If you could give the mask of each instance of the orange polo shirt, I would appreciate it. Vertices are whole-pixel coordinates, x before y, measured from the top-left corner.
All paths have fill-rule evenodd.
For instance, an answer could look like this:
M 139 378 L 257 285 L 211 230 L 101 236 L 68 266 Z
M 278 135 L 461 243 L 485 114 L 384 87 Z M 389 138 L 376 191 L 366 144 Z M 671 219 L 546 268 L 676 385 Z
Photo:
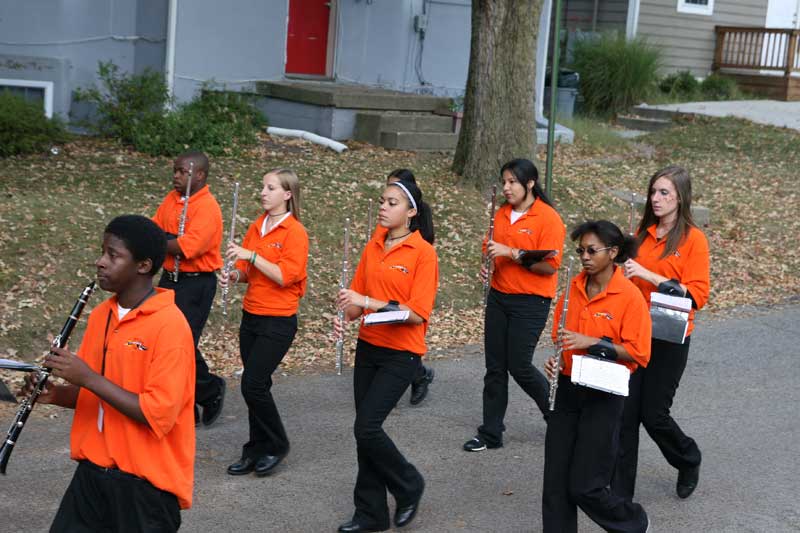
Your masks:
M 633 372 L 640 366 L 647 366 L 650 358 L 651 323 L 648 307 L 639 290 L 624 275 L 621 268 L 615 266 L 615 270 L 605 290 L 590 300 L 586 292 L 587 273 L 583 271 L 573 278 L 570 284 L 570 296 L 565 329 L 596 338 L 609 336 L 614 344 L 622 345 L 636 362 L 618 362 Z M 572 354 L 586 354 L 584 350 L 564 350 L 563 355 L 564 368 L 562 372 L 566 375 L 571 375 Z M 556 341 L 563 305 L 563 293 L 556 307 L 553 322 L 552 339 Z
M 293 215 L 289 215 L 262 237 L 261 228 L 267 215 L 265 211 L 249 228 L 244 238 L 242 246 L 247 249 L 256 251 L 258 255 L 278 266 L 283 277 L 283 288 L 273 281 L 247 261 L 238 261 L 235 267 L 248 273 L 248 285 L 243 304 L 244 309 L 249 313 L 265 316 L 291 316 L 297 313 L 300 298 L 306 293 L 309 242 L 307 233 L 304 227 Z
M 75 410 L 71 434 L 71 457 L 75 460 L 88 460 L 102 467 L 114 467 L 147 480 L 155 486 L 176 495 L 181 509 L 191 508 L 195 449 L 194 404 L 195 364 L 193 336 L 183 314 L 174 303 L 174 291 L 158 288 L 156 293 L 137 308 L 131 310 L 119 321 L 116 296 L 109 298 L 91 312 L 78 356 L 96 373 L 102 373 L 104 341 L 107 346 L 104 376 L 122 388 L 139 396 L 139 405 L 150 426 L 134 421 L 103 401 L 102 431 L 98 428 L 100 399 L 87 389 L 80 389 Z
M 183 256 L 180 261 L 180 272 L 212 272 L 221 268 L 223 263 L 220 247 L 222 240 L 223 226 L 221 209 L 215 198 L 210 192 L 208 184 L 190 197 L 184 229 L 184 235 L 177 239 Z M 173 190 L 165 198 L 152 219 L 167 233 L 178 234 L 179 224 L 185 201 L 178 192 Z M 174 256 L 167 254 L 163 267 L 165 271 L 174 271 Z
M 383 301 L 395 300 L 411 309 L 424 320 L 420 325 L 407 323 L 366 326 L 362 324 L 359 331 L 359 338 L 374 345 L 401 351 L 406 351 L 422 356 L 426 351 L 425 337 L 438 286 L 438 259 L 434 247 L 422 238 L 419 231 L 415 231 L 405 240 L 386 251 L 384 235 L 378 234 L 367 243 L 351 284 L 351 289 L 371 298 Z
M 502 205 L 495 215 L 493 240 L 497 242 L 513 248 L 533 250 L 538 249 L 553 249 L 558 251 L 556 256 L 544 261 L 557 270 L 560 265 L 566 230 L 561 218 L 555 210 L 544 202 L 537 199 L 525 214 L 512 224 L 511 217 L 512 208 L 510 204 Z M 491 282 L 492 288 L 503 293 L 512 294 L 535 294 L 542 297 L 551 298 L 555 297 L 557 282 L 557 273 L 549 275 L 535 273 L 506 257 L 497 257 Z M 484 252 L 487 240 L 484 239 Z
M 702 231 L 695 227 L 691 227 L 688 234 L 673 253 L 665 258 L 661 258 L 666 245 L 666 238 L 656 239 L 656 224 L 647 228 L 647 235 L 640 246 L 637 257 L 634 259 L 645 268 L 669 279 L 676 279 L 687 287 L 699 310 L 707 303 L 710 290 L 710 256 L 708 242 Z M 640 289 L 649 305 L 651 293 L 658 290 L 656 286 L 640 278 L 632 278 L 633 283 Z M 687 337 L 693 331 L 694 325 L 695 309 L 690 310 Z

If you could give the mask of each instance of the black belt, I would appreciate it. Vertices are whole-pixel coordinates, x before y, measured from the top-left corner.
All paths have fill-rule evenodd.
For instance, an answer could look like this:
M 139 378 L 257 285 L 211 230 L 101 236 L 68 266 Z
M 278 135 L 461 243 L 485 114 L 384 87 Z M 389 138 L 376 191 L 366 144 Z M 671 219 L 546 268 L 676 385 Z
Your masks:
M 88 460 L 80 460 L 79 463 L 93 470 L 120 478 L 138 480 L 148 482 L 145 479 L 130 473 L 120 470 L 115 467 L 102 467 Z
M 185 278 L 202 277 L 211 276 L 215 276 L 215 272 L 180 272 L 177 274 L 173 271 L 166 271 L 165 269 L 164 273 L 168 280 L 174 283 L 178 283 L 181 279 Z

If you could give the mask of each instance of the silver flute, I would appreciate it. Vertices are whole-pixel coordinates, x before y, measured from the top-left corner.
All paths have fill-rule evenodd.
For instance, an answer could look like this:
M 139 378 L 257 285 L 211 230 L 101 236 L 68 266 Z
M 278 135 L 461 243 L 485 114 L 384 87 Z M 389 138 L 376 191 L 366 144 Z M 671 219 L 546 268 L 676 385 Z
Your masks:
M 223 316 L 227 316 L 228 293 L 229 293 L 230 281 L 229 279 L 231 271 L 235 263 L 234 261 L 229 259 L 225 263 L 223 270 L 223 278 L 226 282 L 222 290 L 222 312 Z M 235 181 L 234 187 L 232 212 L 229 237 L 228 240 L 228 244 L 234 243 L 235 239 L 236 216 L 238 205 L 238 199 L 240 183 Z
M 344 228 L 344 242 L 342 266 L 339 289 L 346 289 L 348 280 L 349 260 L 348 247 L 349 249 L 349 231 L 350 219 L 346 217 Z M 337 312 L 338 321 L 342 329 L 341 334 L 337 337 L 336 344 L 336 354 L 335 369 L 337 375 L 342 375 L 344 342 L 344 330 L 345 310 L 340 308 Z
M 187 215 L 191 190 L 191 186 L 193 174 L 193 169 L 194 163 L 193 160 L 190 164 L 189 174 L 186 187 L 184 204 L 180 218 L 177 237 L 184 236 Z M 177 283 L 179 274 L 180 254 L 175 254 L 174 273 L 174 282 Z
M 366 235 L 366 239 L 367 243 L 371 238 L 371 236 L 373 229 L 373 200 L 369 198 L 368 203 L 367 229 Z
M 494 261 L 488 256 L 488 248 L 485 258 L 486 277 L 483 284 L 484 298 L 484 308 L 486 307 L 491 284 L 491 279 L 494 268 Z M 489 219 L 489 225 L 487 241 L 487 249 L 488 247 L 488 243 L 493 240 L 494 225 L 497 191 L 496 185 L 492 185 L 491 203 L 491 207 Z
M 566 273 L 566 282 L 564 290 L 564 300 L 562 312 L 559 323 L 557 334 L 557 341 L 555 347 L 555 355 L 557 362 L 556 370 L 551 376 L 549 382 L 549 411 L 554 411 L 558 385 L 558 381 L 562 362 L 563 348 L 561 342 L 561 335 L 565 327 L 569 304 L 571 274 L 573 258 L 570 257 Z

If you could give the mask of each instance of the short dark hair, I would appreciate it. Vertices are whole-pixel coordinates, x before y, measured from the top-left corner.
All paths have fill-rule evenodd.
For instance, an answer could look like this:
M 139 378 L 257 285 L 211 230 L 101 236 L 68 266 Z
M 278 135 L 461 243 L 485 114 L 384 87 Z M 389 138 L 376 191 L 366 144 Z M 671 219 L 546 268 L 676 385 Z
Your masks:
M 152 276 L 160 269 L 163 264 L 166 254 L 167 243 L 165 234 L 161 228 L 149 218 L 139 215 L 122 215 L 113 219 L 105 228 L 105 233 L 113 235 L 121 239 L 136 261 L 151 259 L 152 267 L 148 274 Z
M 606 220 L 589 220 L 579 225 L 571 232 L 570 236 L 573 241 L 579 240 L 583 235 L 591 233 L 597 236 L 600 241 L 607 247 L 618 247 L 619 251 L 614 260 L 617 263 L 622 263 L 629 259 L 636 257 L 638 248 L 638 242 L 635 237 L 628 235 L 624 235 L 618 226 Z
M 210 168 L 210 164 L 207 156 L 203 152 L 197 151 L 188 151 L 179 155 L 176 159 L 179 159 L 194 163 L 194 171 L 201 170 L 207 179 L 208 173 Z

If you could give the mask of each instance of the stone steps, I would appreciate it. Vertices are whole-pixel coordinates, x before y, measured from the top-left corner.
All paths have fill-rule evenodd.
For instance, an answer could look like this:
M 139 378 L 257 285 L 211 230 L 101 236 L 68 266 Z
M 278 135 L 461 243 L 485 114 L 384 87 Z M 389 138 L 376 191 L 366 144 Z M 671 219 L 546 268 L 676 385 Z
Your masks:
M 633 115 L 622 115 L 617 117 L 617 122 L 621 125 L 629 129 L 643 131 L 653 132 L 668 128 L 672 125 L 672 119 L 650 118 Z
M 392 149 L 419 151 L 454 151 L 459 136 L 453 132 L 453 117 L 434 114 L 386 112 L 387 113 L 360 112 L 356 114 L 354 133 L 353 139 Z

